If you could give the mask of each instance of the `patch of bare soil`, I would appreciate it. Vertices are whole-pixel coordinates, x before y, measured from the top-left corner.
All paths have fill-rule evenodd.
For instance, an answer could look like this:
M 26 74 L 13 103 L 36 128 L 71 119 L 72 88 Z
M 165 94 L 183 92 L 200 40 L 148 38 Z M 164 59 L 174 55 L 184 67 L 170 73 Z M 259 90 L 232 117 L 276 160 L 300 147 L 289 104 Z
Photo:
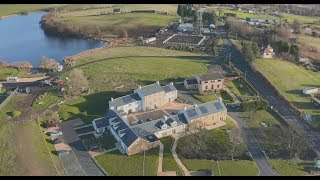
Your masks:
M 161 28 L 161 26 L 145 26 L 141 25 L 135 28 L 129 29 L 128 29 L 126 33 L 129 36 L 127 37 L 136 38 L 141 36 L 146 37 L 147 37 L 151 35 L 152 35 L 157 32 L 157 30 Z
M 36 151 L 32 145 L 33 143 L 28 131 L 26 127 L 20 126 L 15 128 L 14 136 L 15 138 L 15 150 L 17 154 L 17 160 L 19 165 L 22 172 L 22 175 L 31 176 L 35 176 L 48 175 L 49 173 L 49 168 L 46 163 L 41 160 L 38 158 L 39 156 Z

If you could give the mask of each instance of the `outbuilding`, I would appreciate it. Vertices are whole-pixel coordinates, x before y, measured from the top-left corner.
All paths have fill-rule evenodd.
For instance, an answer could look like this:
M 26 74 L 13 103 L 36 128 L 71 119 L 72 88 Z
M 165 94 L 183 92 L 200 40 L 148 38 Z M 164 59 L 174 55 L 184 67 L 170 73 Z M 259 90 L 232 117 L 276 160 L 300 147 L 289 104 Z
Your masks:
M 312 88 L 305 88 L 303 89 L 303 93 L 308 95 L 311 94 L 318 92 L 318 88 L 314 87 L 310 87 Z

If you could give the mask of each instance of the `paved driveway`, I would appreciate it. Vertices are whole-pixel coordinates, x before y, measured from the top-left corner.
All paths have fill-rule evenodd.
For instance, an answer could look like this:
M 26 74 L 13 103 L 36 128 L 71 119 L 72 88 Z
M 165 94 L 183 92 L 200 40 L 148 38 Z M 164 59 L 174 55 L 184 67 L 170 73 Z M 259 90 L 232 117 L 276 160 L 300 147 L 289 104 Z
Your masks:
M 96 164 L 95 164 L 90 155 L 84 146 L 82 142 L 74 130 L 75 124 L 78 124 L 77 120 L 71 120 L 73 121 L 69 121 L 61 123 L 60 128 L 63 133 L 64 142 L 70 145 L 71 149 L 73 152 L 76 158 L 83 170 L 85 174 L 85 175 L 94 176 L 103 176 L 105 175 Z M 71 163 L 77 163 L 74 159 L 70 159 Z M 83 174 L 84 173 L 80 174 L 83 175 Z

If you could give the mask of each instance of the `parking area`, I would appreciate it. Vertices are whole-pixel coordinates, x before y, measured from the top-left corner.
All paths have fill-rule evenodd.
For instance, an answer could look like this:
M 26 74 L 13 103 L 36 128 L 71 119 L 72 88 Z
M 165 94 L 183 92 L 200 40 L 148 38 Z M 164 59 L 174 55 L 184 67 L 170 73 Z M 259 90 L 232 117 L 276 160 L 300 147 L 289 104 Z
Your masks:
M 77 133 L 75 132 L 74 128 L 81 126 L 84 123 L 79 119 L 74 119 L 76 120 L 72 120 L 64 122 L 60 124 L 60 129 L 63 133 L 62 137 L 65 144 L 69 145 L 72 153 L 70 153 L 66 155 L 61 157 L 64 166 L 68 166 L 69 167 L 65 167 L 66 171 L 70 171 L 70 175 L 71 174 L 79 173 L 76 175 L 80 175 L 87 176 L 85 175 L 94 176 L 103 176 L 105 175 L 102 170 L 98 167 L 92 159 L 86 148 L 83 144 Z M 79 164 L 75 166 L 74 164 Z M 66 159 L 63 157 L 67 157 Z

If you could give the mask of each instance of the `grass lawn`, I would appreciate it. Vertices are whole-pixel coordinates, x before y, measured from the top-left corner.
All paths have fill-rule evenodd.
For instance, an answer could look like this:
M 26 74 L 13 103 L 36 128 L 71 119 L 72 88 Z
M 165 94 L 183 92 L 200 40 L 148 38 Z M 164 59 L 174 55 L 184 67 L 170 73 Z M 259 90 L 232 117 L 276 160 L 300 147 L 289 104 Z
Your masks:
M 27 73 L 27 71 L 21 71 L 15 68 L 2 68 L 4 67 L 0 68 L 0 81 L 6 81 L 6 78 L 10 76 L 15 76 L 21 78 L 38 77 L 44 76 L 44 73 L 30 74 Z
M 202 58 L 202 54 L 191 53 L 158 48 L 135 46 L 133 47 L 115 47 L 102 49 L 85 58 L 81 58 L 76 66 L 83 69 L 85 75 L 88 76 L 90 88 L 95 91 L 113 91 L 115 88 L 118 89 L 130 91 L 137 88 L 138 86 L 153 83 L 157 80 L 171 82 L 169 81 L 179 79 L 197 74 L 206 72 L 208 60 Z
M 57 91 L 52 89 L 53 90 L 50 90 L 44 94 L 43 95 L 39 95 L 35 101 L 33 102 L 32 107 L 38 109 L 47 109 L 51 106 L 58 102 L 63 100 L 63 98 L 62 98 L 57 95 Z M 38 104 L 41 102 L 42 102 L 42 104 Z
M 320 49 L 320 38 L 317 38 L 317 37 L 302 35 L 304 36 L 299 36 L 299 42 L 305 44 L 306 44 L 310 46 L 316 47 L 319 51 Z
M 252 96 L 257 95 L 257 94 L 254 89 L 249 86 L 247 82 L 245 82 L 245 80 L 241 78 L 228 82 L 225 83 L 227 87 L 231 89 L 234 93 L 238 94 L 238 96 Z
M 195 98 L 196 99 L 202 102 L 204 102 L 204 103 L 213 101 L 218 100 L 218 98 L 216 94 L 209 94 L 203 95 L 197 94 L 193 94 L 193 95 Z
M 67 103 L 60 106 L 59 109 L 59 113 L 62 120 L 69 120 L 77 118 L 81 118 L 85 123 L 89 123 L 96 118 L 102 117 L 107 111 L 108 107 L 108 101 L 109 101 L 111 97 L 116 97 L 117 92 L 100 92 L 102 93 L 97 93 L 89 95 Z
M 183 175 L 183 171 L 181 170 L 179 166 L 174 159 L 171 152 L 172 146 L 174 142 L 174 139 L 170 136 L 160 139 L 160 140 L 164 146 L 163 163 L 163 172 L 170 171 L 176 171 L 180 177 L 181 176 Z
M 117 142 L 113 136 L 108 134 L 104 133 L 102 137 L 98 138 L 98 140 L 100 143 L 103 149 L 104 148 L 106 150 L 110 149 L 115 147 L 115 143 Z
M 288 98 L 295 106 L 301 110 L 313 115 L 318 121 L 314 122 L 319 124 L 320 116 L 320 110 L 312 103 L 310 101 L 308 96 L 302 93 L 303 88 L 310 87 L 320 87 L 320 74 L 316 72 L 309 71 L 302 67 L 292 63 L 284 61 L 273 59 L 263 60 L 265 59 L 257 59 L 254 63 L 261 72 L 276 86 L 278 90 Z
M 217 93 L 201 95 L 199 94 L 193 94 L 194 98 L 200 101 L 205 103 L 208 102 L 218 100 L 219 96 L 220 98 L 221 96 L 224 103 L 228 103 L 233 102 L 233 98 L 226 92 L 224 91 L 220 91 L 222 92 Z
M 143 174 L 143 161 L 144 157 L 143 153 L 136 154 L 131 156 L 123 155 L 118 151 L 112 151 L 114 152 L 107 153 L 100 155 L 96 156 L 95 158 L 100 166 L 105 170 L 108 175 L 113 176 L 142 176 Z M 145 157 L 145 166 L 144 164 L 145 169 L 144 171 L 146 176 L 156 176 L 157 174 L 159 148 L 154 148 L 147 151 L 146 150 Z
M 0 7 L 0 17 L 3 16 L 12 15 L 18 13 L 22 11 L 27 11 L 29 12 L 38 10 L 45 7 L 49 7 L 51 5 L 41 4 L 1 4 Z
M 314 167 L 314 161 L 309 161 L 297 159 L 289 159 L 291 160 L 283 159 L 271 159 L 270 162 L 272 165 L 276 170 L 278 172 L 282 175 L 287 176 L 297 176 L 310 174 L 309 173 L 310 170 L 315 170 Z

